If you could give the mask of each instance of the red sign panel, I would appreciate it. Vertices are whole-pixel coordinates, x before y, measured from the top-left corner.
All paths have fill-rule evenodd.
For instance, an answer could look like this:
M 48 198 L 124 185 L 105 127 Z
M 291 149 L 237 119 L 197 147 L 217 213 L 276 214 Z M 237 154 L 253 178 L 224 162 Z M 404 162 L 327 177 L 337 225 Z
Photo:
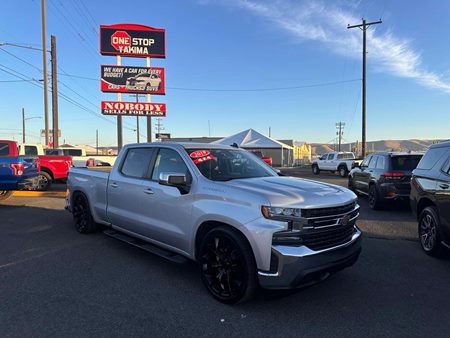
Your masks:
M 132 102 L 104 101 L 102 101 L 101 105 L 102 115 L 113 115 L 136 116 L 151 116 L 166 117 L 166 105 L 163 103 Z
M 101 90 L 104 92 L 149 94 L 164 95 L 165 93 L 165 73 L 164 68 L 154 67 L 119 66 L 109 65 L 101 65 Z
M 146 57 L 165 58 L 166 53 L 165 49 L 165 29 L 160 29 L 142 25 L 130 24 L 118 24 L 114 25 L 100 25 L 100 51 L 102 55 L 117 55 L 135 57 Z

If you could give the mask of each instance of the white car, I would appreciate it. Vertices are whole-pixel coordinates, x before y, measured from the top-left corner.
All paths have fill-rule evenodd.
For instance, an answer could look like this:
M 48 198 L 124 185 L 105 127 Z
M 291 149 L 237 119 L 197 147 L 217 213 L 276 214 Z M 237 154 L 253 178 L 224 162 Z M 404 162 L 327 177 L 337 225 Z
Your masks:
M 159 75 L 155 73 L 150 74 L 148 73 L 142 73 L 127 79 L 126 84 L 126 88 L 129 89 L 134 90 L 157 91 L 160 89 L 161 83 L 162 81 Z

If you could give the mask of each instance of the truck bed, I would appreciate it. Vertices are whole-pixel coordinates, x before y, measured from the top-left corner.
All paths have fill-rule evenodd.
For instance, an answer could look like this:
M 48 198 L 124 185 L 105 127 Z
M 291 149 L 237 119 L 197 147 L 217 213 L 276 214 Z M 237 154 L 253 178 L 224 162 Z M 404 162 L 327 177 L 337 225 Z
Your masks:
M 90 168 L 86 167 L 83 168 L 79 167 L 72 167 L 69 171 L 72 192 L 77 190 L 77 187 L 82 187 L 84 191 L 89 191 L 91 206 L 99 219 L 106 220 L 107 196 L 107 188 L 108 184 L 110 167 L 94 167 Z

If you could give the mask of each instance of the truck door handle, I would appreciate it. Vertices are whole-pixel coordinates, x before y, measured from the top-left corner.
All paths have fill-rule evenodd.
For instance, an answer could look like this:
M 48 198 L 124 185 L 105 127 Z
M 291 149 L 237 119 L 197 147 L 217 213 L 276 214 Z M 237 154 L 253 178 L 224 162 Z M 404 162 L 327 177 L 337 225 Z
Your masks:
M 449 187 L 449 185 L 447 184 L 440 184 L 440 187 L 443 189 L 448 189 Z
M 154 194 L 154 192 L 151 188 L 147 188 L 149 189 L 144 190 L 144 193 L 149 194 Z
M 109 185 L 113 188 L 117 188 L 118 186 L 118 184 L 114 182 Z

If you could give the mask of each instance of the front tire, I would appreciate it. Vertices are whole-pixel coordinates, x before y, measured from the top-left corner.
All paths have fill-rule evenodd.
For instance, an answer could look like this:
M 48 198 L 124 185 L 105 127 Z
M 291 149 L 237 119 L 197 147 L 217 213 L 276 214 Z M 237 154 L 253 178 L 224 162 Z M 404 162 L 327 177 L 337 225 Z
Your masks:
M 422 248 L 428 255 L 437 257 L 442 255 L 445 250 L 441 242 L 441 226 L 438 215 L 437 209 L 433 206 L 429 206 L 424 209 L 421 213 L 419 217 L 419 226 L 418 230 L 419 234 L 419 238 Z
M 312 172 L 314 175 L 318 175 L 320 174 L 320 170 L 318 166 L 317 165 L 313 165 L 312 168 Z
M 231 304 L 251 299 L 255 294 L 258 286 L 256 265 L 252 250 L 250 246 L 242 234 L 235 229 L 223 226 L 220 226 L 209 231 L 203 238 L 201 242 L 198 258 L 202 282 L 214 298 L 223 303 Z
M 9 191 L 3 190 L 1 191 L 0 192 L 0 201 L 6 200 L 7 199 L 11 196 L 12 192 L 13 191 Z
M 95 232 L 99 230 L 99 226 L 95 222 L 92 216 L 87 198 L 83 193 L 78 193 L 73 197 L 72 208 L 72 212 L 75 229 L 80 233 L 85 234 Z

